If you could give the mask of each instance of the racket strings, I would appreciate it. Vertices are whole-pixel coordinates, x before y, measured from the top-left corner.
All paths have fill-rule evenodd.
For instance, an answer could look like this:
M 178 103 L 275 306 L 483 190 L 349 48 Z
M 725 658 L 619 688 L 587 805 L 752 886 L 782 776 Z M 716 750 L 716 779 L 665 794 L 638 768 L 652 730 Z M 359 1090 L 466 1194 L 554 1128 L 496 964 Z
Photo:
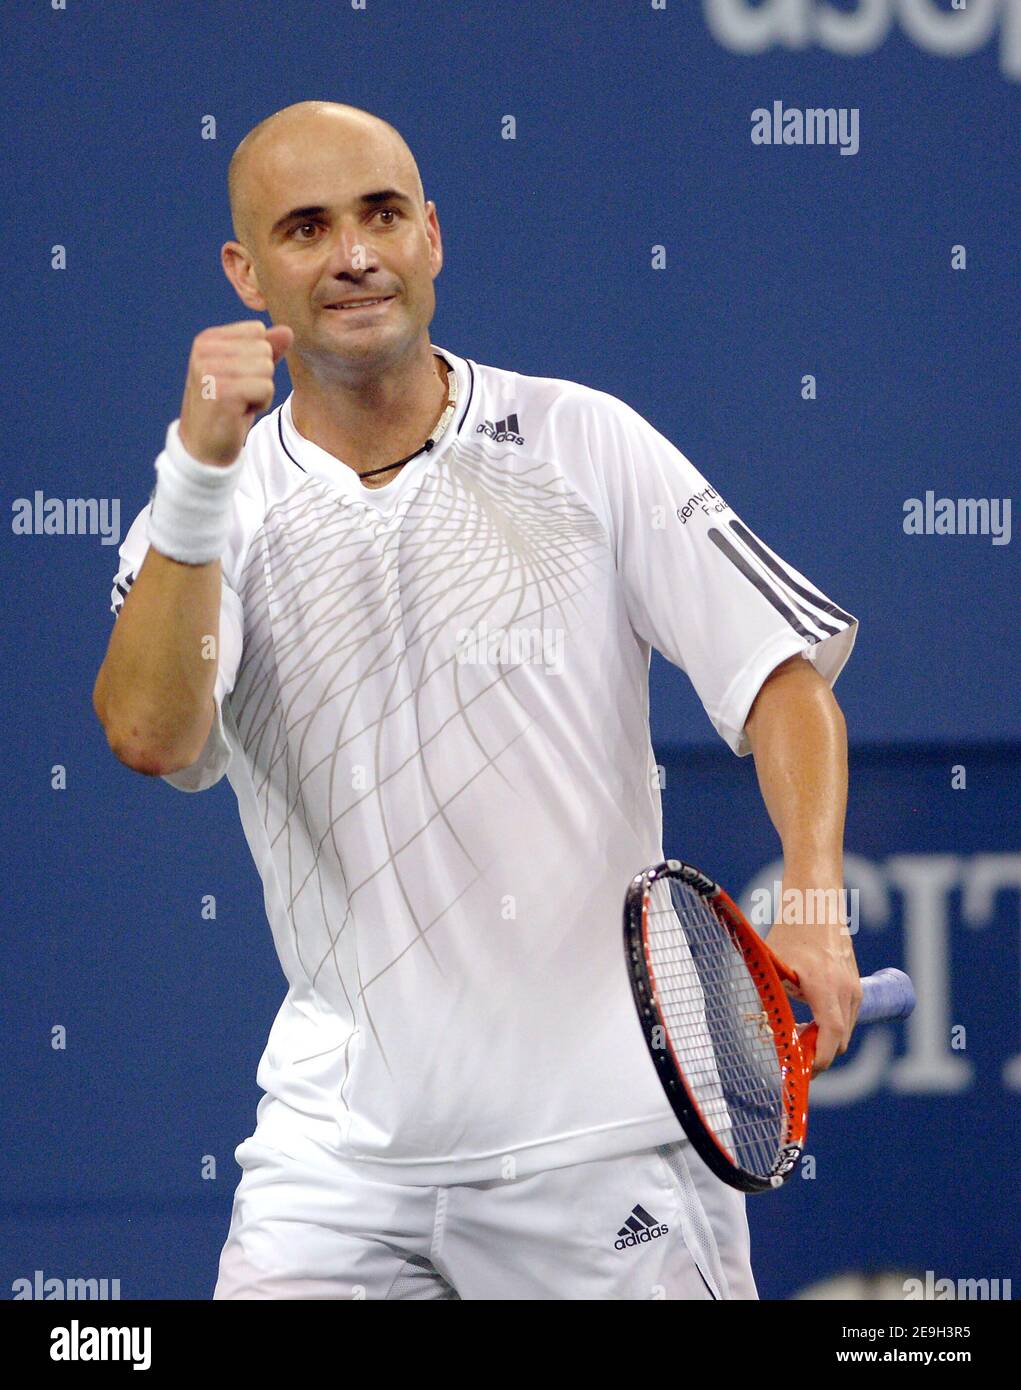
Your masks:
M 732 1162 L 751 1174 L 769 1176 L 788 1135 L 784 1069 L 780 1065 L 768 998 L 764 1000 L 743 956 L 726 927 L 698 891 L 673 878 L 656 880 L 649 888 L 645 926 L 647 959 L 667 1043 L 674 1053 L 688 1091 L 703 1120 Z

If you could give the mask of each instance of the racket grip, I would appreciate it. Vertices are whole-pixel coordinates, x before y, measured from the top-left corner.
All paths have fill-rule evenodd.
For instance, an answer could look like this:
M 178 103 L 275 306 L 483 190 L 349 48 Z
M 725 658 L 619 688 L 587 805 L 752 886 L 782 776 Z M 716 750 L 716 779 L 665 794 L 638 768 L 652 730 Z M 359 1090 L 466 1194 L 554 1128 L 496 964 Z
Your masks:
M 863 996 L 857 1017 L 857 1024 L 907 1018 L 915 1007 L 915 994 L 912 982 L 908 975 L 899 969 L 888 967 L 862 979 Z

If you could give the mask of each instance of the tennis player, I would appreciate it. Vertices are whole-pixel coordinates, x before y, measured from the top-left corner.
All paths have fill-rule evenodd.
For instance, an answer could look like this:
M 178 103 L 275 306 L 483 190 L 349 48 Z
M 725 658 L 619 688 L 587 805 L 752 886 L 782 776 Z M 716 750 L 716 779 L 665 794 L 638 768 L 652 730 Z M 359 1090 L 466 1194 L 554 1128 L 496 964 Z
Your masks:
M 152 496 L 125 536 L 111 598 L 116 620 L 93 698 L 112 750 L 125 765 L 193 793 L 230 779 L 288 987 L 257 1072 L 262 1097 L 253 1134 L 235 1150 L 242 1172 L 214 1295 L 223 1299 L 754 1299 L 744 1198 L 711 1175 L 687 1143 L 661 1089 L 634 1013 L 621 944 L 622 894 L 635 871 L 663 857 L 661 807 L 648 723 L 648 667 L 653 646 L 687 674 L 717 732 L 737 756 L 753 753 L 764 800 L 785 850 L 784 889 L 841 888 L 847 759 L 844 720 L 830 689 L 852 650 L 858 623 L 754 535 L 686 457 L 627 404 L 597 389 L 480 364 L 430 342 L 442 234 L 410 150 L 392 126 L 355 107 L 301 101 L 259 123 L 233 153 L 229 189 L 235 237 L 221 248 L 224 271 L 252 318 L 204 330 L 192 346 L 180 416 L 168 428 Z M 820 1069 L 847 1048 L 861 992 L 850 939 L 838 921 L 776 926 L 770 944 L 797 970 L 820 1025 Z M 272 412 L 275 366 L 285 356 L 294 390 Z

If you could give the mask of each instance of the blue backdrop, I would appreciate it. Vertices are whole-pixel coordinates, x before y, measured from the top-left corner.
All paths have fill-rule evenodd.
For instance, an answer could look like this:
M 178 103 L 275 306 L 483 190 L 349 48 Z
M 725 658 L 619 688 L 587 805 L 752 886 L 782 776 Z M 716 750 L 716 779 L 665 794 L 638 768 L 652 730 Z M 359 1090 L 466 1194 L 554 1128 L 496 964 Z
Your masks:
M 433 340 L 479 362 L 584 382 L 625 399 L 682 449 L 763 539 L 862 622 L 857 647 L 836 688 L 853 741 L 847 883 L 861 888 L 860 963 L 907 965 L 925 998 L 910 1026 L 873 1029 L 816 1089 L 810 1140 L 815 1174 L 750 1203 L 761 1291 L 782 1297 L 841 1270 L 882 1267 L 1021 1282 L 1016 1224 L 1021 737 L 1018 546 L 1002 526 L 1016 478 L 1021 2 L 970 0 L 964 13 L 936 0 L 668 0 L 261 2 L 66 1 L 4 11 L 5 381 L 6 811 L 0 1297 L 22 1276 L 120 1277 L 122 1297 L 208 1297 L 238 1175 L 231 1152 L 254 1124 L 256 1062 L 284 988 L 229 785 L 189 798 L 117 765 L 91 712 L 91 689 L 108 640 L 116 544 L 147 497 L 167 423 L 178 414 L 190 341 L 203 327 L 248 316 L 219 269 L 219 247 L 230 235 L 225 168 L 237 140 L 270 111 L 313 96 L 367 107 L 398 126 L 415 152 L 445 238 Z M 656 660 L 652 723 L 663 768 L 667 847 L 746 891 L 772 873 L 779 847 L 756 790 L 753 764 L 724 750 L 683 675 Z M 773 103 L 857 113 L 857 145 L 752 142 Z M 22 534 L 18 500 L 101 501 L 119 534 Z M 1001 535 L 905 533 L 905 504 L 931 493 L 1001 519 Z M 202 920 L 200 898 L 215 893 L 217 920 Z

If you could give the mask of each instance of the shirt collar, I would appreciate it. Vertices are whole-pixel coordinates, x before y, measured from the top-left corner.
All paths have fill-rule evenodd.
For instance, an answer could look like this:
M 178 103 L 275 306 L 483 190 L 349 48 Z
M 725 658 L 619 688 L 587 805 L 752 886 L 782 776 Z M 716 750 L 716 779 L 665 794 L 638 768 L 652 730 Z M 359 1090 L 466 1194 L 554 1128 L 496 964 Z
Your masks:
M 333 455 L 299 433 L 294 424 L 291 410 L 294 391 L 290 393 L 281 406 L 278 424 L 280 443 L 288 457 L 302 470 L 319 477 L 348 494 L 370 500 L 388 500 L 403 490 L 406 480 L 438 461 L 451 446 L 464 421 L 470 396 L 470 374 L 467 361 L 432 343 L 432 352 L 443 358 L 451 368 L 447 387 L 454 398 L 453 404 L 449 403 L 433 430 L 434 447 L 419 453 L 405 464 L 393 480 L 382 486 L 372 487 L 362 483 L 354 471 Z

